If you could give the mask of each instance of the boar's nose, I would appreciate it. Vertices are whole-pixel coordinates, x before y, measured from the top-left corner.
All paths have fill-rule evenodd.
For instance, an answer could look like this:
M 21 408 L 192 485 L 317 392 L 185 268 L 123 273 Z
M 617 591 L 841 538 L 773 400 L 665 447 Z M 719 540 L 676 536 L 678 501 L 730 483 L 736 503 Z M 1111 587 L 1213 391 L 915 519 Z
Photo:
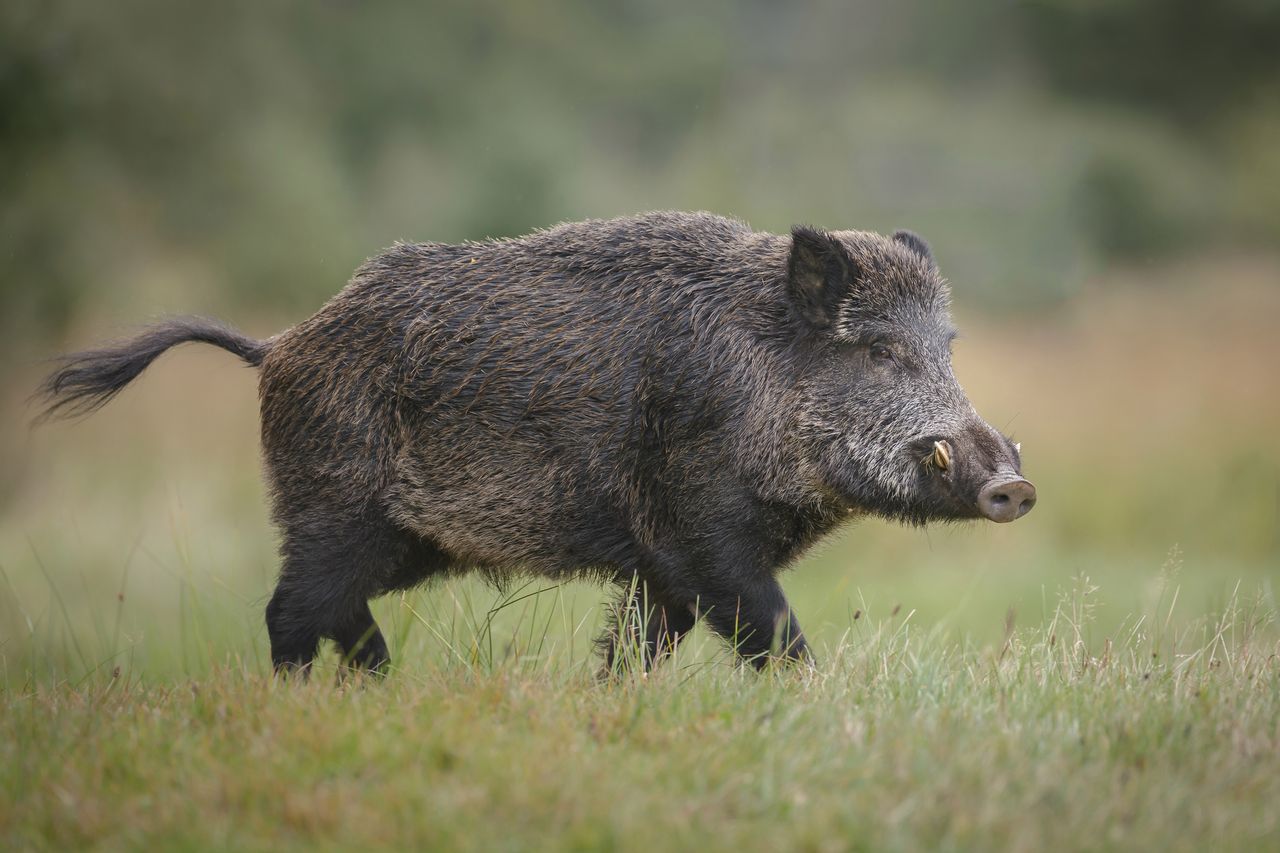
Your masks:
M 982 516 L 993 521 L 1002 523 L 1009 522 L 1021 517 L 1031 510 L 1036 501 L 1036 489 L 1030 482 L 1021 478 L 992 480 L 981 489 L 978 498 L 978 509 Z

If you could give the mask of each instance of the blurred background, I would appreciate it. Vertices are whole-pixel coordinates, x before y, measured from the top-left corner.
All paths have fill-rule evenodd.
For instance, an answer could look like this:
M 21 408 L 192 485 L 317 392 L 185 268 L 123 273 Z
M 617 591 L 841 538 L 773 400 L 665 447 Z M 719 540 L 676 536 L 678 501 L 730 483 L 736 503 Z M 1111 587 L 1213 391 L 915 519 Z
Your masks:
M 266 661 L 262 615 L 277 562 L 257 466 L 255 377 L 224 352 L 188 347 L 169 355 L 92 421 L 30 429 L 27 399 L 53 353 L 94 343 L 163 313 L 211 313 L 262 337 L 312 314 L 362 259 L 396 240 L 451 241 L 513 235 L 560 221 L 668 208 L 713 210 L 777 232 L 797 222 L 882 231 L 907 226 L 928 238 L 950 280 L 963 337 L 956 368 L 980 411 L 1023 442 L 1026 469 L 1042 495 L 1036 511 L 1016 525 L 910 530 L 865 521 L 819 549 L 784 580 L 818 645 L 839 641 L 855 609 L 886 615 L 899 604 L 915 623 L 982 643 L 999 642 L 1008 620 L 1037 624 L 1060 590 L 1086 574 L 1097 586 L 1103 634 L 1181 589 L 1177 612 L 1196 615 L 1240 588 L 1269 596 L 1280 567 L 1280 404 L 1275 374 L 1280 362 L 1280 5 L 1268 0 L 1054 0 L 936 4 L 904 0 L 786 4 L 767 2 L 251 2 L 8 0 L 0 9 L 0 656 L 7 682 L 35 670 L 69 678 L 109 663 L 149 672 L 188 672 L 230 659 Z M 570 617 L 594 624 L 603 593 L 588 587 L 553 592 Z M 482 613 L 499 594 L 462 583 L 412 600 L 474 600 Z M 406 626 L 406 601 L 382 602 L 382 620 Z

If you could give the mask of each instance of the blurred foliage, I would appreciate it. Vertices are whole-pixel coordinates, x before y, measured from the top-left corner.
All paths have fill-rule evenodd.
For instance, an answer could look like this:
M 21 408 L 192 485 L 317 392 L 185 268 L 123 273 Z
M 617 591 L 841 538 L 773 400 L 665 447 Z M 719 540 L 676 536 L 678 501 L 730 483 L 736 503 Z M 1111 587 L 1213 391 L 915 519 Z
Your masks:
M 1027 6 L 1026 31 L 1053 85 L 1066 93 L 1102 99 L 1161 114 L 1181 122 L 1186 131 L 1212 136 L 1233 113 L 1254 109 L 1259 98 L 1274 93 L 1280 77 L 1280 5 L 1271 0 L 1220 0 L 1211 4 L 1192 0 L 1037 0 Z
M 988 307 L 1040 306 L 1068 295 L 1099 265 L 1240 240 L 1266 245 L 1280 235 L 1280 197 L 1254 176 L 1280 174 L 1280 11 L 1262 0 L 1199 4 L 1184 0 L 1042 0 L 1027 5 L 985 0 L 958 6 L 872 0 L 804 4 L 597 0 L 358 3 L 10 0 L 0 10 L 0 325 L 8 344 L 26 341 L 42 350 L 80 313 L 128 319 L 167 310 L 303 316 L 338 289 L 359 260 L 397 239 L 444 241 L 515 234 L 563 220 L 660 208 L 709 208 L 777 231 L 797 221 L 881 230 L 910 225 L 929 237 L 951 278 Z

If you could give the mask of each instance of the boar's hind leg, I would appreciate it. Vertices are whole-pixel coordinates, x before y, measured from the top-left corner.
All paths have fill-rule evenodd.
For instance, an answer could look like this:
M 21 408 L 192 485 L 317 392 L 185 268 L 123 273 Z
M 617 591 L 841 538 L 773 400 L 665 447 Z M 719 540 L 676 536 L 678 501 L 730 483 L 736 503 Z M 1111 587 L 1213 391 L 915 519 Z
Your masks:
M 772 660 L 797 661 L 813 661 L 798 622 L 775 578 L 764 578 L 732 588 L 714 588 L 699 595 L 698 609 L 715 631 L 731 643 L 740 656 L 757 668 L 763 668 Z
M 343 521 L 337 515 L 312 512 L 293 524 L 284 524 L 283 564 L 277 587 L 267 609 L 266 616 L 274 668 L 277 672 L 308 671 L 323 637 L 336 640 L 348 665 L 377 669 L 387 663 L 387 647 L 366 604 L 370 596 L 379 592 L 382 581 L 406 555 L 404 537 L 370 514 Z
M 389 654 L 384 638 L 373 617 L 367 603 L 364 603 L 352 617 L 334 632 L 334 638 L 340 649 L 343 664 L 351 669 L 362 670 L 380 674 L 389 662 Z
M 613 619 L 602 640 L 605 650 L 605 674 L 620 674 L 640 663 L 646 672 L 671 655 L 680 641 L 694 626 L 696 618 L 691 607 L 675 605 L 643 584 L 632 584 L 624 593 Z
M 305 675 L 313 661 L 321 638 L 331 638 L 338 643 L 344 666 L 379 671 L 390 661 L 385 641 L 373 618 L 363 593 L 353 588 L 349 578 L 316 571 L 302 572 L 287 560 L 279 582 L 267 609 L 267 623 L 274 669 L 281 673 L 300 671 Z
M 320 638 L 320 631 L 313 614 L 308 611 L 300 585 L 287 574 L 283 574 L 266 609 L 266 620 L 270 642 L 273 667 L 277 673 L 286 674 L 296 671 L 306 674 L 316 654 Z

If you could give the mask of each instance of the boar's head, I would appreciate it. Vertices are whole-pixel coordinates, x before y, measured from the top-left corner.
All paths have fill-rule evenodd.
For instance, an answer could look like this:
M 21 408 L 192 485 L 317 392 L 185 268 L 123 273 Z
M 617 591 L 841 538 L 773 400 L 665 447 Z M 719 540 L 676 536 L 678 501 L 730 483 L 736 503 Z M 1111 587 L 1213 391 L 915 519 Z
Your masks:
M 978 415 L 952 372 L 951 346 L 956 334 L 949 313 L 949 291 L 924 240 L 903 230 L 888 238 L 865 232 L 828 232 L 797 226 L 793 231 L 787 271 L 788 295 L 803 344 L 799 438 L 805 458 L 822 487 L 853 509 L 920 524 L 931 521 L 983 518 L 1006 523 L 1027 513 L 1036 501 L 1035 487 L 1021 476 L 1019 447 Z

